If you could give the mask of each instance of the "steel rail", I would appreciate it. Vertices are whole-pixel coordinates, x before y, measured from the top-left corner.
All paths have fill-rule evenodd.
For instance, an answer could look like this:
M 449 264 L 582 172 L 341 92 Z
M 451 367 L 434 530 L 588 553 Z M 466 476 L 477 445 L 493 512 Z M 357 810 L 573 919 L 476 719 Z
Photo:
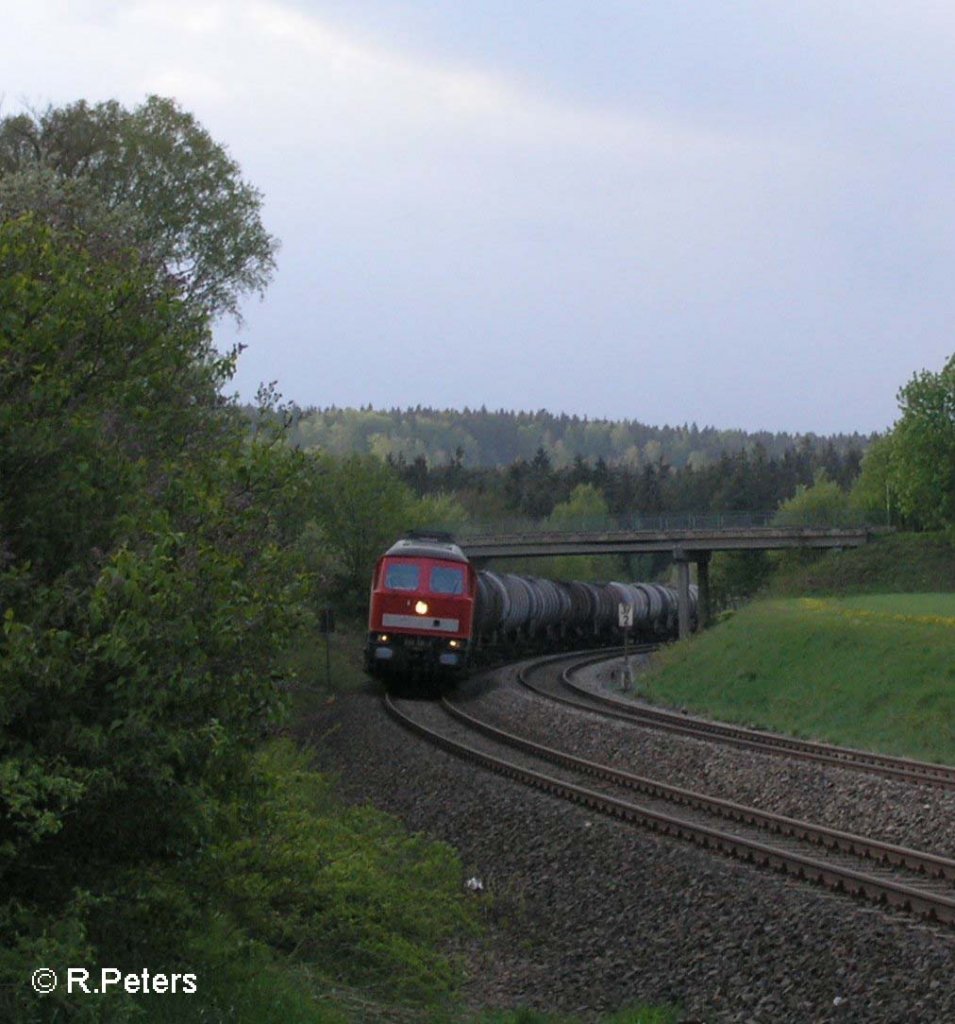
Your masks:
M 528 665 L 518 670 L 518 680 L 529 689 L 548 699 L 579 709 L 587 710 L 610 717 L 702 739 L 715 740 L 742 748 L 861 771 L 896 780 L 946 789 L 955 789 L 955 767 L 796 738 L 760 730 L 704 719 L 688 714 L 640 705 L 588 690 L 572 682 L 571 676 L 589 665 L 620 656 L 605 654 L 601 656 L 591 656 L 563 671 L 560 678 L 561 684 L 582 699 L 572 699 L 534 685 L 527 680 Z M 644 652 L 653 645 L 645 645 Z
M 645 807 L 562 780 L 492 755 L 440 733 L 417 721 L 398 707 L 389 696 L 384 697 L 387 712 L 402 725 L 443 749 L 524 784 L 619 819 L 641 825 L 661 834 L 690 841 L 701 847 L 720 851 L 743 861 L 770 867 L 800 879 L 818 882 L 833 890 L 864 896 L 877 903 L 903 909 L 929 920 L 955 925 L 955 897 L 918 889 L 892 879 L 880 878 L 855 869 L 783 849 Z
M 441 703 L 446 712 L 472 729 L 501 743 L 524 751 L 544 760 L 653 797 L 689 807 L 747 825 L 765 829 L 774 833 L 886 865 L 903 868 L 928 877 L 955 881 L 955 860 L 762 810 L 676 786 L 605 765 L 544 745 L 497 727 L 470 714 L 444 698 Z

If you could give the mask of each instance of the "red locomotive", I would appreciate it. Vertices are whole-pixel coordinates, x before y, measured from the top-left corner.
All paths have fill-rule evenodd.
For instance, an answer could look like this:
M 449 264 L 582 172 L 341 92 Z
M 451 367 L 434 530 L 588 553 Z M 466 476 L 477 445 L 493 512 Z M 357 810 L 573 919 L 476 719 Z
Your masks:
M 679 598 L 674 589 L 655 583 L 557 581 L 485 570 L 477 571 L 449 534 L 411 535 L 395 543 L 378 560 L 372 580 L 366 653 L 366 671 L 396 685 L 424 683 L 432 691 L 462 675 L 474 660 L 621 642 L 618 608 L 630 605 L 634 639 L 662 641 L 676 636 Z M 690 587 L 690 618 L 695 627 L 697 587 Z
M 429 676 L 454 676 L 467 666 L 470 655 L 478 575 L 460 548 L 450 540 L 439 536 L 417 537 L 412 535 L 397 542 L 378 559 L 372 581 L 366 654 L 366 668 L 371 674 L 397 678 L 423 678 Z

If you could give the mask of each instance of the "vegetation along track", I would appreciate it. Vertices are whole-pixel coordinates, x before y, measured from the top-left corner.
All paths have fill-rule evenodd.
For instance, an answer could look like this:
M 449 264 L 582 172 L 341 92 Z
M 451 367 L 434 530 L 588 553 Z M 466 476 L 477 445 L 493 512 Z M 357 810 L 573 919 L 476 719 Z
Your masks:
M 662 834 L 688 840 L 704 847 L 886 905 L 903 909 L 930 920 L 955 925 L 955 860 L 804 822 L 675 787 L 661 781 L 635 775 L 549 748 L 482 722 L 450 702 L 398 701 L 385 697 L 387 711 L 402 724 L 442 748 L 525 784 L 625 821 L 637 823 Z M 581 775 L 597 781 L 598 788 L 581 785 Z M 639 804 L 632 801 L 634 790 L 642 795 Z M 545 660 L 534 664 L 538 670 L 548 667 Z
M 587 666 L 620 654 L 609 655 L 605 653 L 576 659 L 555 677 L 550 674 L 541 683 L 531 677 L 539 675 L 539 662 L 529 663 L 518 672 L 520 682 L 534 692 L 560 703 L 649 727 L 768 753 L 861 771 L 900 781 L 955 790 L 955 767 L 821 743 L 704 719 L 594 692 L 574 682 L 574 676 Z M 656 649 L 654 644 L 635 648 L 637 655 Z M 567 656 L 558 656 L 550 661 L 560 660 Z

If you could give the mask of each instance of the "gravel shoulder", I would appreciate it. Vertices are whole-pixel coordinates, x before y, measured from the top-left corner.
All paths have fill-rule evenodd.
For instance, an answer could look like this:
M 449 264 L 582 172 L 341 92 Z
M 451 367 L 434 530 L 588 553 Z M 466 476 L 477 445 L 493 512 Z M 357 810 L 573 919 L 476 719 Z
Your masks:
M 372 803 L 399 816 L 410 829 L 451 843 L 460 851 L 467 874 L 482 880 L 489 929 L 466 950 L 471 972 L 464 996 L 475 1006 L 576 1012 L 584 1017 L 644 1001 L 680 1004 L 687 1022 L 955 1021 L 955 933 L 847 899 L 599 816 L 478 769 L 411 736 L 385 714 L 377 690 L 337 698 L 298 727 L 298 736 L 314 746 L 317 767 L 337 773 L 346 799 Z M 952 795 L 642 730 L 544 703 L 515 684 L 512 667 L 467 682 L 458 695 L 472 713 L 530 737 L 645 774 L 663 774 L 669 781 L 855 831 L 869 832 L 952 855 L 955 802 Z

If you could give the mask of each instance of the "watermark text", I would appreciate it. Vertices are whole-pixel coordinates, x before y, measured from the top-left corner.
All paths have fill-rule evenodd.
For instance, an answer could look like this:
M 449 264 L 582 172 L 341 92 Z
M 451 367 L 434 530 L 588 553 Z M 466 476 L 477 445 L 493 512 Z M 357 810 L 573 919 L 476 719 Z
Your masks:
M 96 970 L 74 967 L 58 972 L 48 968 L 42 967 L 32 971 L 31 982 L 34 991 L 41 995 L 50 994 L 62 985 L 67 994 L 101 995 L 116 991 L 122 991 L 129 995 L 152 994 L 194 994 L 198 991 L 197 976 L 192 973 L 173 973 L 153 972 L 145 968 L 137 972 L 126 972 L 114 967 L 104 967 Z

